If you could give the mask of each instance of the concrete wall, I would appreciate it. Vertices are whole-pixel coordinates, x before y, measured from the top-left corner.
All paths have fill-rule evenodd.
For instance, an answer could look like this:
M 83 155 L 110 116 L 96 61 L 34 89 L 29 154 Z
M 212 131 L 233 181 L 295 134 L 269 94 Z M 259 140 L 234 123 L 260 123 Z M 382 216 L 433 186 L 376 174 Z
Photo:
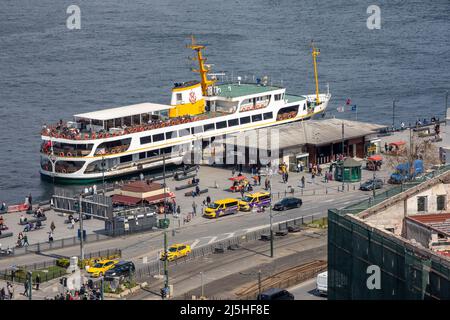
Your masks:
M 398 235 L 402 235 L 403 223 L 403 219 L 406 213 L 407 216 L 420 214 L 439 213 L 445 213 L 449 210 L 437 211 L 437 195 L 446 195 L 447 197 L 446 208 L 450 208 L 449 198 L 450 200 L 450 185 L 448 184 L 439 183 L 426 190 L 412 196 L 407 199 L 406 212 L 405 211 L 405 201 L 401 200 L 395 203 L 394 201 L 386 208 L 364 219 L 375 226 L 383 229 L 390 228 L 394 228 L 394 233 Z M 427 197 L 427 203 L 426 207 L 427 211 L 423 212 L 418 212 L 418 197 L 425 196 Z

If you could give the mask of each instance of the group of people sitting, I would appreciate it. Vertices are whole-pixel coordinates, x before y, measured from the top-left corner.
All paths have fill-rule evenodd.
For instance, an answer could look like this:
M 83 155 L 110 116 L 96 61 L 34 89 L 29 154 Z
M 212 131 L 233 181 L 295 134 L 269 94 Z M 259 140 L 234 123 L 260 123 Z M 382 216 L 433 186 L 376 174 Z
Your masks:
M 297 112 L 296 111 L 292 111 L 290 112 L 282 113 L 278 114 L 277 119 L 277 121 L 289 119 L 294 118 L 297 114 Z

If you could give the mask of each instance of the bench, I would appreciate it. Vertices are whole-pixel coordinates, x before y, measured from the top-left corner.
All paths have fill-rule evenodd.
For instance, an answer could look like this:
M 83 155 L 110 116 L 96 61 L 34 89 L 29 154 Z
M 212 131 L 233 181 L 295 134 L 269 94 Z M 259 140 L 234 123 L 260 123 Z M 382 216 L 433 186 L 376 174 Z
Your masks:
M 280 230 L 276 232 L 275 235 L 278 236 L 286 236 L 288 234 L 288 230 Z
M 175 190 L 180 190 L 188 188 L 197 186 L 199 184 L 197 183 L 191 183 L 190 184 L 180 185 L 182 186 L 177 186 L 176 185 Z
M 29 223 L 33 223 L 34 225 L 39 219 L 42 223 L 42 221 L 46 221 L 47 219 L 47 217 L 43 217 L 39 218 L 34 218 L 28 219 L 25 221 L 19 222 L 19 225 L 25 225 Z
M 209 191 L 207 187 L 206 189 L 200 190 L 199 194 L 203 194 L 208 192 Z M 186 195 L 184 196 L 192 196 L 193 192 L 195 192 L 195 190 L 193 190 L 184 194 Z
M 13 236 L 13 232 L 3 232 L 0 234 L 0 238 L 4 238 Z
M 177 182 L 178 181 L 184 180 L 192 178 L 196 176 L 196 174 L 191 174 L 187 175 L 181 174 L 175 174 L 174 178 Z
M 301 230 L 300 226 L 295 225 L 293 226 L 288 226 L 288 232 L 292 232 L 293 233 L 298 232 L 302 231 Z

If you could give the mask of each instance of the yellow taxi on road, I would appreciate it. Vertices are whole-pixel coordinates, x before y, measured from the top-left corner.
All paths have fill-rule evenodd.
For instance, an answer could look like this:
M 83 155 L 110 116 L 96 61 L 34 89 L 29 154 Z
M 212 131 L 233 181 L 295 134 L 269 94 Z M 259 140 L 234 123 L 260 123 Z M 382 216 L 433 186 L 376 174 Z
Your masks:
M 160 260 L 164 260 L 167 258 L 168 261 L 172 261 L 179 258 L 186 256 L 190 253 L 191 253 L 191 248 L 189 245 L 183 244 L 173 244 L 168 248 L 167 253 L 163 252 L 161 254 Z
M 99 261 L 92 266 L 87 270 L 90 276 L 95 277 L 100 277 L 104 275 L 106 271 L 107 271 L 115 266 L 119 261 L 120 260 L 113 260 L 105 259 L 107 260 L 103 260 Z
M 208 218 L 215 218 L 236 213 L 238 210 L 245 211 L 248 205 L 236 199 L 232 198 L 228 198 L 226 199 L 221 199 L 209 204 L 204 211 L 204 216 Z

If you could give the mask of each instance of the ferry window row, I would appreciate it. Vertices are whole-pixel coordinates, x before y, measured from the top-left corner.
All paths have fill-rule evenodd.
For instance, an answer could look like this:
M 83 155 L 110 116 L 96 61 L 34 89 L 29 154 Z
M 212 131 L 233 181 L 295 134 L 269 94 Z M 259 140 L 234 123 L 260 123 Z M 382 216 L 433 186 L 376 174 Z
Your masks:
M 247 124 L 253 122 L 260 122 L 258 121 L 273 119 L 273 112 L 266 112 L 266 113 L 247 116 L 241 118 L 231 119 L 227 121 L 222 121 L 215 123 L 206 124 L 202 126 L 198 126 L 170 132 L 162 133 L 141 137 L 140 140 L 141 145 L 148 144 L 154 142 L 158 142 L 175 138 L 179 137 L 183 137 L 192 134 L 196 134 L 214 130 L 224 129 L 230 127 Z

